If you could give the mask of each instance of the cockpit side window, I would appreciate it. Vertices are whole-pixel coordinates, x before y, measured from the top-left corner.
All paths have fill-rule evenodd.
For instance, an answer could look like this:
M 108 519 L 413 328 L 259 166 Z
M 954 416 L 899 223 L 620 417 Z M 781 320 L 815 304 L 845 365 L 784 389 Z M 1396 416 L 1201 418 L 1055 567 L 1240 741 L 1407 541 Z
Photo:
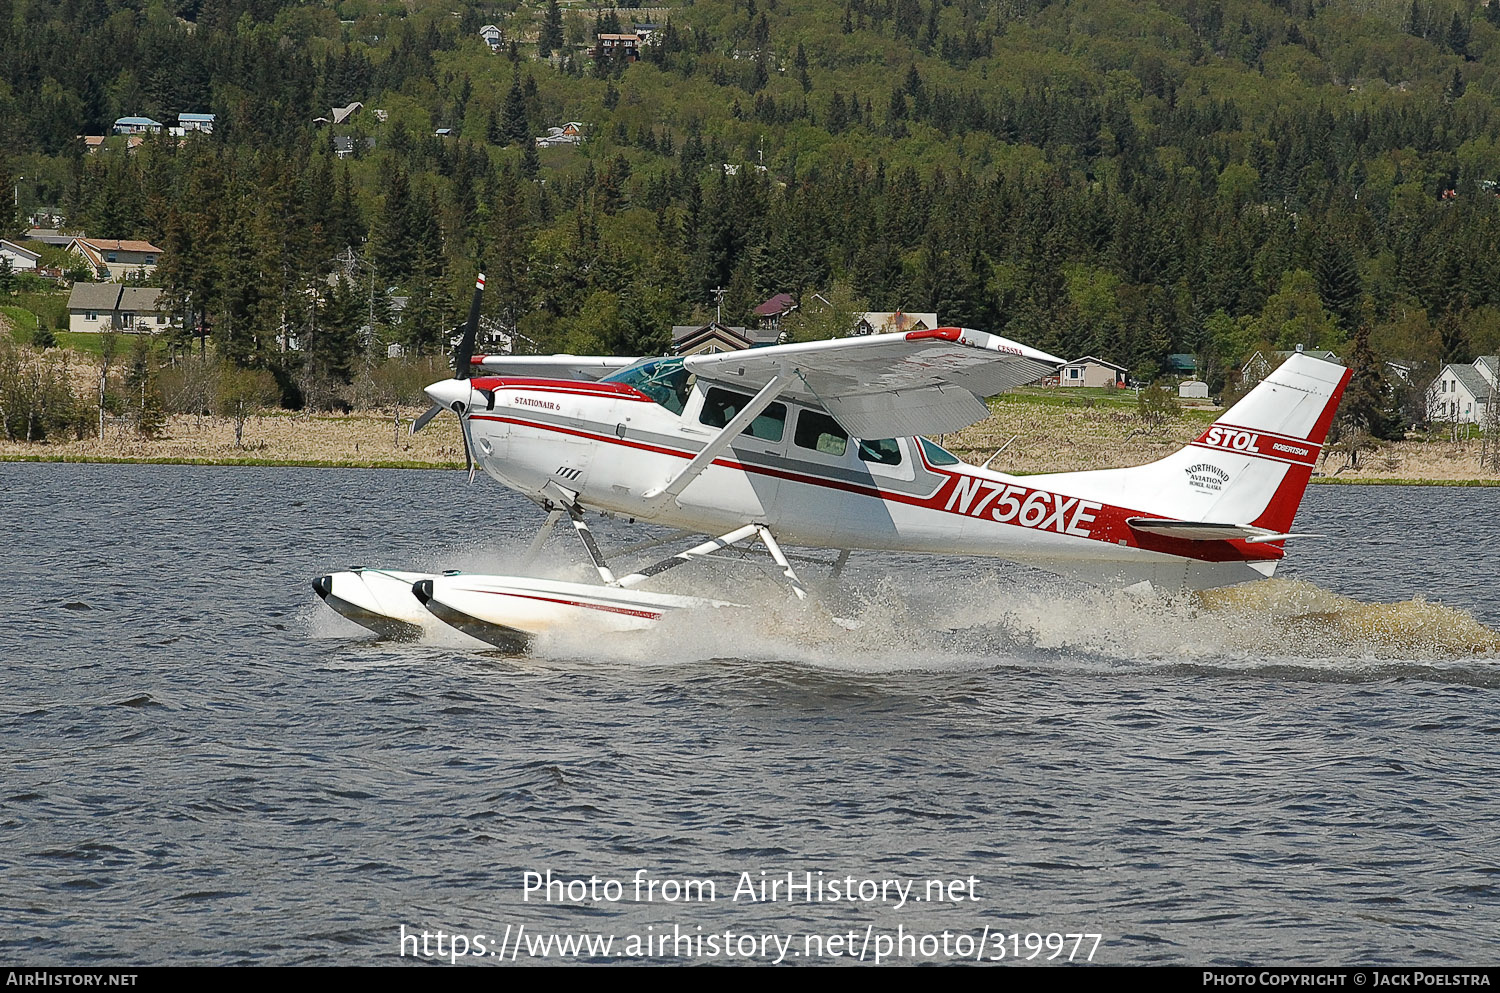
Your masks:
M 883 439 L 881 440 L 860 440 L 858 450 L 859 456 L 862 461 L 892 466 L 899 466 L 902 462 L 902 455 L 900 447 L 895 439 Z
M 799 415 L 794 440 L 797 446 L 824 454 L 835 456 L 843 456 L 846 452 L 848 436 L 833 418 L 817 411 L 809 410 L 802 410 Z
M 700 422 L 711 427 L 723 428 L 741 410 L 748 404 L 751 398 L 745 395 L 711 386 L 707 391 L 700 417 Z M 779 442 L 783 437 L 787 408 L 782 403 L 771 403 L 740 433 L 767 441 Z
M 676 414 L 681 415 L 691 392 L 694 376 L 683 368 L 683 358 L 670 358 L 649 361 L 634 365 L 606 377 L 601 381 L 620 383 L 634 387 L 655 402 Z

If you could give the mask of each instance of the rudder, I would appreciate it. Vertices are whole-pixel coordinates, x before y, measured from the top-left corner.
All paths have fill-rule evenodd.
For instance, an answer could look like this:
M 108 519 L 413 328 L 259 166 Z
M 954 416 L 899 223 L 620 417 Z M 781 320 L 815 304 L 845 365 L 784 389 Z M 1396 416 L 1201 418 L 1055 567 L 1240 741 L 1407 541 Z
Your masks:
M 1351 371 L 1346 367 L 1295 353 L 1222 416 L 1177 457 L 1192 457 L 1196 450 L 1228 453 L 1236 465 L 1231 477 L 1222 481 L 1222 494 L 1204 519 L 1249 524 L 1279 532 L 1289 531 L 1325 442 Z

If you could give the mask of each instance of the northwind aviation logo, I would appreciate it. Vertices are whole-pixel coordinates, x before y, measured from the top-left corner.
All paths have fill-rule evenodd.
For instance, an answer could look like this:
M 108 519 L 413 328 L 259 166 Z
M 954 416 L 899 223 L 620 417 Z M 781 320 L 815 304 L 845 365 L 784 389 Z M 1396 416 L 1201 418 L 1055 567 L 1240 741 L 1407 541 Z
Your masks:
M 1230 479 L 1230 474 L 1218 466 L 1208 463 L 1199 463 L 1185 468 L 1191 486 L 1208 491 L 1220 492 Z

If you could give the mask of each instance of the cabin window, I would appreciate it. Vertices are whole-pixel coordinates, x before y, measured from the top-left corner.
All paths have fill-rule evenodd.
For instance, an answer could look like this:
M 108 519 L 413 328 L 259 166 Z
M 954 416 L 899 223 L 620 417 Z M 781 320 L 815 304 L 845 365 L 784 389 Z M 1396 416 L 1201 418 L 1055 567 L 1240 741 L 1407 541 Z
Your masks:
M 700 422 L 711 427 L 721 428 L 726 426 L 738 412 L 746 407 L 752 398 L 748 396 L 719 388 L 709 388 L 700 416 Z M 778 442 L 783 438 L 786 415 L 786 405 L 779 403 L 771 403 L 740 433 L 771 442 Z
M 938 445 L 925 438 L 918 438 L 928 462 L 934 466 L 956 465 L 961 463 L 960 459 Z
M 106 258 L 108 263 L 117 263 L 118 259 L 116 253 L 108 253 Z
M 682 413 L 691 390 L 694 376 L 684 369 L 682 357 L 649 361 L 629 367 L 604 378 L 602 382 L 621 383 L 635 388 L 655 402 L 678 415 Z
M 899 466 L 902 462 L 902 454 L 896 439 L 884 439 L 882 440 L 860 440 L 858 448 L 858 453 L 861 460 L 891 466 Z
M 799 416 L 794 439 L 796 446 L 833 456 L 842 456 L 846 453 L 848 436 L 832 417 L 819 412 L 804 409 Z
M 85 319 L 92 322 L 96 322 L 99 320 L 97 311 L 85 311 Z

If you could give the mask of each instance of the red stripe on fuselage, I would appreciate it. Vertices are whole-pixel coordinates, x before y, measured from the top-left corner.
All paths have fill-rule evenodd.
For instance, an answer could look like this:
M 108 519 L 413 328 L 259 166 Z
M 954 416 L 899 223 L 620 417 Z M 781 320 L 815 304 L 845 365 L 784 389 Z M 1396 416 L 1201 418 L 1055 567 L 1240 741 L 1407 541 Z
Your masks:
M 594 397 L 652 403 L 652 399 L 630 385 L 619 383 L 591 382 L 494 376 L 490 377 L 474 377 L 470 381 L 476 388 L 492 390 L 509 389 L 562 393 Z
M 1240 541 L 1197 541 L 1135 531 L 1128 526 L 1127 518 L 1144 516 L 1141 511 L 1104 504 L 1094 513 L 1088 536 L 1055 531 L 1051 533 L 1168 554 L 1184 558 L 1210 562 L 1278 559 L 1284 556 L 1283 548 L 1264 543 L 1246 544 Z M 959 473 L 930 464 L 918 443 L 911 446 L 928 470 L 944 478 L 932 495 L 922 497 L 880 490 L 873 487 L 716 457 L 714 465 L 899 503 L 963 517 L 1037 530 L 1011 521 L 995 521 L 945 506 L 959 480 L 979 478 L 989 483 L 999 482 L 967 473 Z M 694 453 L 594 432 L 542 423 L 521 417 L 472 413 L 471 418 L 513 424 L 690 460 Z M 1057 497 L 1050 491 L 1040 491 L 1018 482 L 1025 492 L 1018 499 L 1038 491 Z

